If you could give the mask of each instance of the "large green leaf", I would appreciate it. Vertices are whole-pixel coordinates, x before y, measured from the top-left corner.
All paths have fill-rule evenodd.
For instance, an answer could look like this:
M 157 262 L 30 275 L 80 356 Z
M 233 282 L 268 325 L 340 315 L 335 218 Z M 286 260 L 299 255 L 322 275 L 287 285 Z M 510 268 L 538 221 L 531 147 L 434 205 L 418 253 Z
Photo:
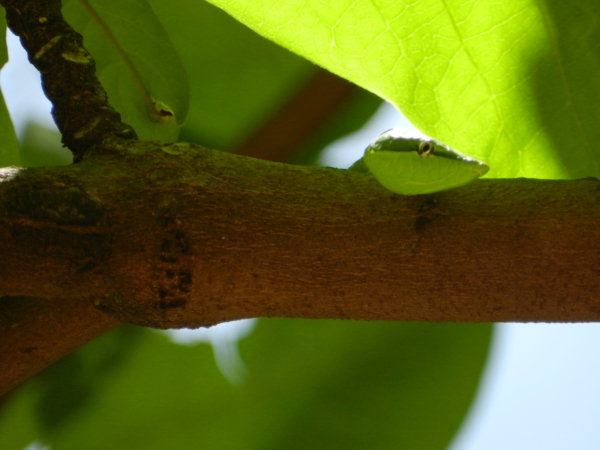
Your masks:
M 62 146 L 60 133 L 54 129 L 48 129 L 41 125 L 35 122 L 28 122 L 23 128 L 21 140 L 21 149 L 20 156 L 23 167 L 48 167 L 72 164 L 73 157 L 71 152 L 66 148 Z
M 63 12 L 69 24 L 84 36 L 84 44 L 96 60 L 98 76 L 108 93 L 111 104 L 121 113 L 123 121 L 132 125 L 142 139 L 157 139 L 170 142 L 176 139 L 180 128 L 186 119 L 189 106 L 189 88 L 185 68 L 165 29 L 151 7 L 147 0 L 64 0 Z
M 517 177 L 575 178 L 600 175 L 599 155 L 594 143 L 600 140 L 600 45 L 600 2 L 588 0 L 564 1 L 507 0 L 499 3 L 495 0 L 468 1 L 458 0 L 341 0 L 334 2 L 318 0 L 209 0 L 262 35 L 391 101 L 422 131 L 492 165 L 491 177 Z
M 19 156 L 19 148 L 11 118 L 10 117 L 2 94 L 0 91 L 0 167 L 4 167 L 12 165 L 20 166 L 21 162 Z M 0 43 L 0 70 L 8 60 L 8 54 L 6 40 L 4 37 Z M 4 8 L 0 6 L 0 36 L 6 36 L 6 21 Z
M 124 326 L 100 338 L 57 363 L 13 395 L 0 416 L 0 449 L 18 450 L 36 438 L 51 445 L 53 450 L 74 449 L 186 449 L 193 448 L 222 449 L 381 449 L 400 448 L 430 450 L 445 448 L 461 423 L 474 395 L 486 356 L 490 337 L 491 325 L 289 320 L 261 320 L 254 335 L 242 342 L 242 356 L 247 363 L 249 376 L 241 388 L 230 385 L 217 370 L 208 346 L 182 347 L 170 343 L 162 336 L 146 330 Z

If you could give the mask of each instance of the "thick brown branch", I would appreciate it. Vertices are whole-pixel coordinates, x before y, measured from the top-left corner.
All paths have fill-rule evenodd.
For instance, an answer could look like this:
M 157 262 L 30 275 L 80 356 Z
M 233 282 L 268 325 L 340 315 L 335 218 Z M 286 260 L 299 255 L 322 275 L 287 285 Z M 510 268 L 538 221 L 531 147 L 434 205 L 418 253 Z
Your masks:
M 73 152 L 77 161 L 92 146 L 98 144 L 108 138 L 115 138 L 137 139 L 135 132 L 130 126 L 122 123 L 119 114 L 108 103 L 107 96 L 95 74 L 95 61 L 83 46 L 82 37 L 69 26 L 62 17 L 60 0 L 1 0 L 0 4 L 5 7 L 8 26 L 20 39 L 28 54 L 30 62 L 41 72 L 42 86 L 46 95 L 53 104 L 52 114 L 62 135 L 62 143 Z
M 52 169 L 26 169 L 0 183 L 0 295 L 83 298 L 120 320 L 153 327 L 197 327 L 248 316 L 481 322 L 494 321 L 600 321 L 600 280 L 598 276 L 600 236 L 599 181 L 590 179 L 576 181 L 510 180 L 482 180 L 455 190 L 426 196 L 404 197 L 387 192 L 372 177 L 334 169 L 298 167 L 250 159 L 182 144 L 166 146 L 132 141 L 114 149 L 115 155 L 93 155 L 79 165 Z
M 119 320 L 95 310 L 91 303 L 74 298 L 57 298 L 47 299 L 18 297 L 0 299 L 0 376 L 0 395 L 12 388 L 63 356 L 120 324 Z

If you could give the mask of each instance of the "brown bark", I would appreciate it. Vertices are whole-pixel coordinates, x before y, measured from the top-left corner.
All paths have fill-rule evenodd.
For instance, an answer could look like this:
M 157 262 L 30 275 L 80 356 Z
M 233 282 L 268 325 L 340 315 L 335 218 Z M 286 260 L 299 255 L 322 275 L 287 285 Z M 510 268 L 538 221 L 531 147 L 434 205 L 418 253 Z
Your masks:
M 120 324 L 118 320 L 96 310 L 91 303 L 74 297 L 58 298 L 46 298 L 7 297 L 0 299 L 0 395 L 73 350 Z
M 130 141 L 116 145 L 114 156 L 92 155 L 76 166 L 48 169 L 27 169 L 0 184 L 0 274 L 0 295 L 75 298 L 95 304 L 99 309 L 123 321 L 156 328 L 204 326 L 245 317 L 288 317 L 479 322 L 526 321 L 595 321 L 600 319 L 598 252 L 600 241 L 597 179 L 573 181 L 509 180 L 481 180 L 453 191 L 405 198 L 386 191 L 372 177 L 335 169 L 297 167 L 231 155 L 186 144 L 165 145 Z

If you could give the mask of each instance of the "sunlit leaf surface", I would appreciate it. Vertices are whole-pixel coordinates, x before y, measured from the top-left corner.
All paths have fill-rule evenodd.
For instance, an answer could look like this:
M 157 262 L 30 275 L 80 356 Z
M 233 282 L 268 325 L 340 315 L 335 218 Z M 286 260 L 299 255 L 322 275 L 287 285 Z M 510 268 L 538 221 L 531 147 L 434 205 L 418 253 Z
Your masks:
M 296 0 L 210 0 L 262 35 L 393 102 L 423 132 L 491 165 L 490 177 L 577 178 L 600 175 L 600 161 L 595 143 L 600 139 L 600 44 L 600 2 L 582 0 L 566 3 L 558 0 L 460 1 L 428 0 L 339 0 L 335 2 Z

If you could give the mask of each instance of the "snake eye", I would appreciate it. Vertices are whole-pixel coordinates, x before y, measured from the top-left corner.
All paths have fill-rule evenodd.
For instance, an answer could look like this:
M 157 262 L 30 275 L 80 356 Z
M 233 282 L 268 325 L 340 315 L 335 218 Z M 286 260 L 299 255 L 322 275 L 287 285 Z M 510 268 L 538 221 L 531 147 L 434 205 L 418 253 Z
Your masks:
M 429 156 L 433 155 L 434 151 L 434 145 L 430 142 L 424 141 L 426 142 L 421 142 L 418 149 L 418 154 L 423 158 L 429 157 Z

